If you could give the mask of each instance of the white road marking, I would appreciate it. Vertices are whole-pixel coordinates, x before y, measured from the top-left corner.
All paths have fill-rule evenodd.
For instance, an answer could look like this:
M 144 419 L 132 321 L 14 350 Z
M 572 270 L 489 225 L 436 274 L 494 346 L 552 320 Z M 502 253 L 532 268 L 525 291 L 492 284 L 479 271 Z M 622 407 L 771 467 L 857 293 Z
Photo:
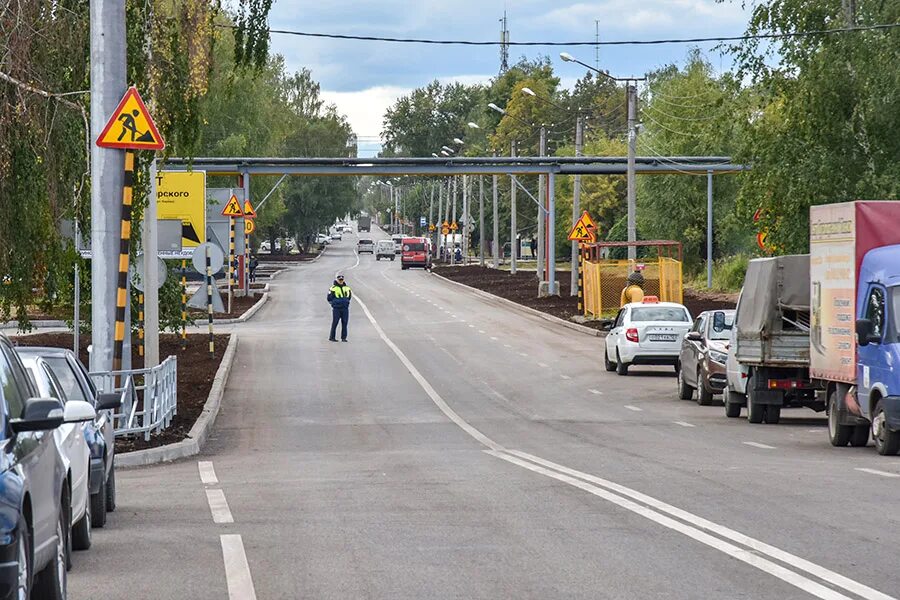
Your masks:
M 565 380 L 569 380 L 572 378 L 569 376 L 564 374 L 560 374 L 560 377 Z
M 236 534 L 228 534 L 220 536 L 223 555 L 229 600 L 257 600 L 248 563 L 241 536 Z
M 624 487 L 518 451 L 485 451 L 490 455 L 535 472 L 561 481 L 590 493 L 713 548 L 763 571 L 815 596 L 827 600 L 850 600 L 849 596 L 842 594 L 770 560 L 759 556 L 760 551 L 772 558 L 786 563 L 870 600 L 892 600 L 890 596 L 785 552 L 696 516 Z M 707 530 L 747 546 L 749 550 L 715 537 L 702 529 Z M 667 513 L 688 523 L 684 523 L 662 513 Z M 638 504 L 629 497 L 649 505 Z
M 462 362 L 445 348 L 442 346 L 438 347 L 444 352 L 454 361 L 459 365 L 462 366 Z
M 528 354 L 523 352 L 520 352 L 519 355 L 523 357 L 528 357 Z
M 695 427 L 695 425 L 682 421 L 674 421 L 674 423 L 680 426 L 685 427 L 691 428 Z
M 636 412 L 641 412 L 644 410 L 640 408 L 632 405 L 624 405 L 624 408 Z
M 596 395 L 601 395 L 604 393 L 599 390 L 595 389 L 591 388 L 593 389 L 589 389 L 589 392 Z
M 479 333 L 484 334 L 486 333 L 485 330 L 478 330 Z
M 452 421 L 477 441 L 490 449 L 488 453 L 508 462 L 566 483 L 600 497 L 746 563 L 813 595 L 824 600 L 850 600 L 850 598 L 796 572 L 802 571 L 868 600 L 896 600 L 886 594 L 773 546 L 616 483 L 574 470 L 516 450 L 506 450 L 463 419 L 449 406 L 400 349 L 387 336 L 359 296 L 356 300 L 379 335 L 441 411 Z M 771 558 L 791 566 L 792 570 L 764 558 L 759 555 L 764 554 Z M 711 533 L 747 547 L 743 548 L 714 537 Z
M 855 468 L 855 470 L 884 477 L 892 478 L 896 478 L 900 477 L 900 474 L 882 471 L 876 469 L 864 468 Z
M 217 484 L 218 480 L 212 462 L 210 461 L 199 461 L 198 466 L 201 482 L 207 485 Z
M 453 314 L 451 314 L 451 317 L 455 319 L 457 318 L 457 315 Z
M 380 337 L 393 352 L 439 409 L 453 422 L 472 437 L 484 445 L 496 451 L 503 448 L 459 416 L 444 400 L 393 341 L 388 337 L 377 322 L 365 303 L 357 296 L 357 302 Z
M 472 324 L 467 325 L 471 328 L 472 328 L 476 327 Z
M 221 489 L 207 489 L 206 494 L 209 506 L 215 523 L 233 523 L 234 521 L 226 500 L 224 493 Z
M 547 368 L 549 365 L 545 363 L 541 362 L 538 362 L 537 365 L 542 368 Z
M 776 447 L 770 445 L 754 442 L 750 442 L 745 441 L 743 444 L 754 447 L 764 449 L 776 449 Z
M 504 344 L 504 347 L 509 348 L 513 347 L 512 346 L 511 344 Z
M 494 341 L 497 341 L 498 339 L 497 337 L 491 336 L 490 339 Z

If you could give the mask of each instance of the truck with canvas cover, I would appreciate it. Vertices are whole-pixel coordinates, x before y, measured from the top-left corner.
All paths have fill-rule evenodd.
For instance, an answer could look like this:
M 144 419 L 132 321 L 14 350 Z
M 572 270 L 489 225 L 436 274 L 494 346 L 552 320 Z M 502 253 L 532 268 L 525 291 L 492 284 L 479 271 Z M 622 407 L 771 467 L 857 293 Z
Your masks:
M 820 383 L 827 406 L 829 440 L 834 446 L 866 446 L 871 435 L 879 454 L 894 455 L 900 453 L 900 299 L 900 201 L 858 201 L 810 207 L 810 292 L 812 303 L 810 346 L 810 375 Z
M 358 232 L 370 232 L 371 226 L 371 216 L 362 215 L 357 218 L 357 228 Z
M 746 405 L 748 418 L 751 423 L 778 423 L 783 406 L 805 406 L 818 410 L 824 410 L 824 405 L 816 396 L 816 384 L 809 377 L 810 297 L 808 284 L 810 264 L 808 255 L 790 255 L 750 260 L 735 317 L 735 347 L 731 349 L 737 361 L 747 369 L 746 395 L 729 390 L 728 401 L 736 405 Z

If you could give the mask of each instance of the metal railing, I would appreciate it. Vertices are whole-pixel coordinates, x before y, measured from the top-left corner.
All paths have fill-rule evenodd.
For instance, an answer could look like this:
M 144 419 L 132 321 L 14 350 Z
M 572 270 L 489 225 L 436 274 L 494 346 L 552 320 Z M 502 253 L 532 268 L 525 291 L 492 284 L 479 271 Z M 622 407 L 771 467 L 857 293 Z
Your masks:
M 169 356 L 159 365 L 153 368 L 89 373 L 97 389 L 103 392 L 115 392 L 123 394 L 123 401 L 119 410 L 114 412 L 112 421 L 116 437 L 143 434 L 144 440 L 149 440 L 151 433 L 157 433 L 168 427 L 172 419 L 177 413 L 177 357 Z

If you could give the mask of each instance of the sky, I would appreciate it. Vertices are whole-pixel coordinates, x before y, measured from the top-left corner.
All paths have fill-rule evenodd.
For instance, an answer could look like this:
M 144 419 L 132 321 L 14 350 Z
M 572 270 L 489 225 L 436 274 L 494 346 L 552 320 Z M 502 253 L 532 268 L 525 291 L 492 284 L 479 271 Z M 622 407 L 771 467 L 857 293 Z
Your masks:
M 598 20 L 600 40 L 659 39 L 743 34 L 748 17 L 739 0 L 607 0 L 585 1 L 551 0 L 332 0 L 325 2 L 302 0 L 276 0 L 268 18 L 271 29 L 343 34 L 438 39 L 499 40 L 500 20 L 506 10 L 511 41 L 594 41 Z M 359 156 L 372 156 L 378 151 L 384 111 L 398 98 L 431 81 L 486 82 L 499 71 L 499 47 L 464 47 L 308 38 L 271 33 L 271 49 L 284 57 L 289 71 L 307 67 L 321 85 L 323 98 L 347 116 L 360 141 Z M 616 76 L 637 76 L 670 63 L 682 63 L 691 46 L 685 43 L 653 46 L 600 46 L 599 67 Z M 595 65 L 595 46 L 557 47 L 514 47 L 510 47 L 510 65 L 523 57 L 550 56 L 564 87 L 570 87 L 584 72 L 584 67 L 559 60 L 559 52 L 566 51 L 588 64 Z M 714 42 L 699 45 L 715 69 L 729 69 L 730 58 L 716 50 Z

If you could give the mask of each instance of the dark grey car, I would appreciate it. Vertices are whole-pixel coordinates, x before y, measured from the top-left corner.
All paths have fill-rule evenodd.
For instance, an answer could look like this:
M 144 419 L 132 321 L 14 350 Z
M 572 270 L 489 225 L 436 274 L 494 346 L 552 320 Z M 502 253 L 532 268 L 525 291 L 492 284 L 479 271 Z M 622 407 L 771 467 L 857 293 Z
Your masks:
M 695 320 L 690 331 L 684 336 L 679 357 L 678 384 L 679 397 L 684 400 L 689 400 L 696 389 L 698 404 L 707 405 L 712 403 L 714 395 L 722 393 L 727 383 L 725 365 L 729 350 L 729 343 L 734 322 L 735 310 L 714 310 L 701 313 Z

